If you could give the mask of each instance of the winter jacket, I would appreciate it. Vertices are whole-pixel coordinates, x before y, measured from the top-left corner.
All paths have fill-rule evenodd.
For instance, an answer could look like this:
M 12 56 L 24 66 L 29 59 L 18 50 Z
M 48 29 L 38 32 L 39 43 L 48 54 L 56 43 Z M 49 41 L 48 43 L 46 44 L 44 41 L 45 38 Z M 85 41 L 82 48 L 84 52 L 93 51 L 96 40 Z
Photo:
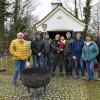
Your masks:
M 61 50 L 60 52 L 61 46 L 59 45 L 59 41 L 55 40 L 53 40 L 51 44 L 52 48 L 52 53 L 54 54 L 60 54 Z M 58 52 L 59 50 L 59 53 Z
M 48 40 L 44 40 L 44 54 L 50 54 L 52 51 L 51 40 L 50 39 Z
M 72 45 L 72 55 L 77 57 L 81 57 L 82 53 L 82 49 L 84 45 L 84 41 L 82 39 L 78 40 L 74 39 L 76 40 L 73 40 Z
M 71 40 L 66 40 L 64 51 L 64 55 L 67 55 L 72 54 L 72 45 L 73 39 L 69 39 Z
M 98 47 L 99 51 L 99 53 L 97 57 L 97 61 L 100 62 L 100 37 L 97 37 L 95 41 Z
M 44 41 L 40 39 L 41 40 L 37 40 L 37 39 L 33 41 L 32 40 L 31 46 L 32 54 L 34 55 L 38 55 L 38 53 L 42 53 L 43 55 L 44 51 Z
M 31 37 L 28 35 L 26 36 L 24 36 L 24 40 L 28 41 L 32 41 Z
M 91 43 L 88 47 L 85 42 L 83 49 L 82 50 L 82 57 L 84 61 L 95 61 L 96 58 L 99 52 L 98 48 L 95 42 L 91 42 Z
M 24 40 L 26 40 L 29 44 L 29 46 L 30 56 L 32 52 L 31 50 L 31 46 L 32 40 L 30 36 L 31 35 L 26 35 L 28 36 L 24 36 Z
M 19 39 L 16 39 L 12 41 L 10 47 L 10 52 L 12 56 L 13 56 L 15 60 L 27 60 L 29 56 L 29 46 L 28 42 L 24 40 L 22 44 Z

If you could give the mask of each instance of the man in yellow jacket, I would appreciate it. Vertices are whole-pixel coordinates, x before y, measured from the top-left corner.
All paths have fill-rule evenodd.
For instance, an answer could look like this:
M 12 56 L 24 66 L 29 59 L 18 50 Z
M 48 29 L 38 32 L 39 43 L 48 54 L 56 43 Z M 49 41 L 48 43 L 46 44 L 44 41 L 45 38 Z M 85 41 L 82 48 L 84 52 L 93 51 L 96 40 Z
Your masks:
M 28 42 L 23 39 L 24 36 L 23 33 L 22 34 L 21 32 L 17 34 L 17 39 L 14 39 L 11 43 L 10 48 L 10 52 L 13 57 L 14 57 L 15 61 L 15 69 L 16 67 L 13 77 L 13 85 L 16 86 L 17 86 L 17 84 L 18 74 L 25 69 L 27 59 L 28 59 L 30 55 L 29 46 Z

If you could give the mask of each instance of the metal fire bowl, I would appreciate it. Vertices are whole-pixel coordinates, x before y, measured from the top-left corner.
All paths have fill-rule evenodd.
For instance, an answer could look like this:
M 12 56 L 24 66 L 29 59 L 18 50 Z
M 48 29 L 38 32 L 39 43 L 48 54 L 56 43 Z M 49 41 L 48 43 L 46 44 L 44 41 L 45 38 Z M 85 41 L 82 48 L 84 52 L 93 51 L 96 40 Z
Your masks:
M 43 87 L 49 83 L 50 81 L 50 76 L 49 71 L 45 70 L 47 69 L 38 68 L 40 69 L 34 68 L 36 69 L 25 69 L 25 70 L 21 72 L 21 76 L 20 77 L 23 85 L 27 87 L 36 89 L 42 87 Z

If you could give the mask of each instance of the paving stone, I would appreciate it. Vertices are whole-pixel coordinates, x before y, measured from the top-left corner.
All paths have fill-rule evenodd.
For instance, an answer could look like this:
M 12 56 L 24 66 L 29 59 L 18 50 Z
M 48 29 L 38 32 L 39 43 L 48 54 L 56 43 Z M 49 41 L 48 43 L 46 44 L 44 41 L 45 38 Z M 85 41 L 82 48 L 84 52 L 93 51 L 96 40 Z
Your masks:
M 83 80 L 79 79 L 76 80 L 71 78 L 67 79 L 66 77 L 62 78 L 58 76 L 53 77 L 51 78 L 51 82 L 48 84 L 46 93 L 45 93 L 41 93 L 43 94 L 39 96 L 36 100 L 87 100 L 88 96 L 88 93 L 87 86 L 85 85 Z M 26 87 L 22 85 L 22 84 L 19 80 L 18 85 L 18 87 L 16 87 L 12 86 L 12 76 L 8 75 L 10 76 L 6 75 L 0 75 L 0 77 L 2 77 L 0 81 L 0 100 L 30 100 L 32 99 L 32 95 L 33 89 L 29 90 L 32 92 L 30 92 L 31 96 L 29 95 L 30 96 L 26 96 Z M 41 88 L 41 91 L 43 92 L 43 88 Z M 99 88 L 98 91 L 100 92 Z M 38 90 L 39 92 L 39 89 Z

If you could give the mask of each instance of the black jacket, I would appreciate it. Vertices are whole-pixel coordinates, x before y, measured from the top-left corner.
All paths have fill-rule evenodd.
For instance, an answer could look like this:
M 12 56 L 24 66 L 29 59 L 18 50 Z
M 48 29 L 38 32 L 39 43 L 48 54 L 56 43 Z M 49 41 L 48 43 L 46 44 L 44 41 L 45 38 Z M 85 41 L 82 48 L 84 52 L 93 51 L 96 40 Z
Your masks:
M 33 42 L 32 41 L 32 40 L 30 36 L 28 35 L 26 36 L 24 36 L 24 40 L 29 41 Z
M 68 55 L 72 54 L 72 45 L 73 39 L 69 39 L 71 40 L 66 40 L 64 51 L 64 55 Z
M 100 37 L 97 37 L 95 41 L 98 47 L 99 51 L 99 53 L 97 57 L 97 61 L 100 62 Z
M 31 47 L 32 53 L 33 55 L 37 55 L 38 53 L 42 53 L 43 55 L 44 51 L 44 41 L 42 40 L 34 40 L 33 42 L 32 40 Z
M 51 44 L 52 48 L 52 53 L 55 54 L 60 54 L 61 53 L 60 49 L 61 49 L 60 45 L 59 45 L 57 40 L 53 40 Z M 57 52 L 58 50 L 59 52 L 60 53 Z
M 51 40 L 50 39 L 48 40 L 44 40 L 44 54 L 50 54 L 52 51 Z

